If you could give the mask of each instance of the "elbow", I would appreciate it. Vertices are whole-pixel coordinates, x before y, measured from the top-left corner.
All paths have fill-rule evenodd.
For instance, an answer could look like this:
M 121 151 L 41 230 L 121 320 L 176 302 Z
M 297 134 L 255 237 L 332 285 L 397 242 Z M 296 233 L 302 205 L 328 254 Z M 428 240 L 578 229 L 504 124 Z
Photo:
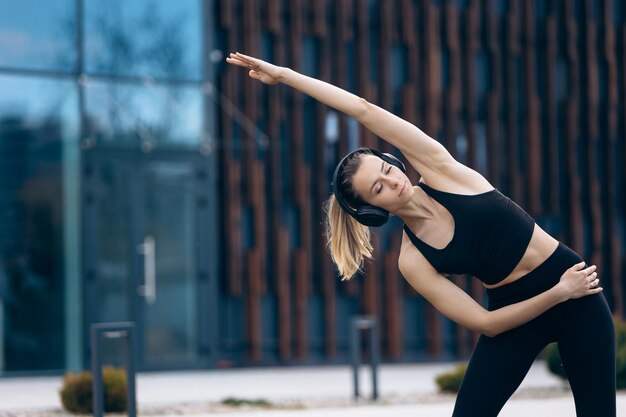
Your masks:
M 488 337 L 494 337 L 501 333 L 501 332 L 497 327 L 491 318 L 489 312 L 487 312 L 480 328 L 478 329 L 480 333 Z
M 481 333 L 486 336 L 492 338 L 498 335 L 499 333 L 499 332 L 493 329 L 485 328 Z

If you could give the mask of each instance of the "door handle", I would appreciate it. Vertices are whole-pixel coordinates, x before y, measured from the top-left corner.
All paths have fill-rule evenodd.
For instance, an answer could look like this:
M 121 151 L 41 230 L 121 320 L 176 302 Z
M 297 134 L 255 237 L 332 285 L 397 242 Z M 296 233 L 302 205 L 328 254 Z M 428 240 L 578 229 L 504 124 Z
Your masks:
M 153 304 L 156 300 L 156 284 L 155 249 L 155 239 L 151 236 L 147 235 L 142 243 L 137 246 L 138 253 L 143 255 L 144 263 L 144 283 L 137 288 L 138 292 L 140 296 L 143 296 L 148 304 Z

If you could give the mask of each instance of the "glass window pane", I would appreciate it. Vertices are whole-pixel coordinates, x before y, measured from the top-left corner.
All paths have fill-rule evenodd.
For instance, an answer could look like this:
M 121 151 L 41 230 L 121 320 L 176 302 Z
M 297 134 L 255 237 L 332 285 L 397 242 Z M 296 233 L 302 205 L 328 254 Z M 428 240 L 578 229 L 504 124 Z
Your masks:
M 10 0 L 0 0 L 0 67 L 20 68 L 41 70 L 74 71 L 77 63 L 76 38 L 75 0 L 49 0 L 45 1 L 31 0 L 14 1 Z
M 202 12 L 200 0 L 155 1 L 143 0 L 126 1 L 118 0 L 85 0 L 85 65 L 87 73 L 108 74 L 130 76 L 148 76 L 158 78 L 186 79 L 197 80 L 201 78 L 201 26 Z
M 125 84 L 91 81 L 85 85 L 85 104 L 87 116 L 87 124 L 86 129 L 91 140 L 97 143 L 113 143 L 134 146 L 158 146 L 163 144 L 189 147 L 197 147 L 201 144 L 202 132 L 202 93 L 197 87 L 177 87 L 154 84 Z
M 71 266 L 67 264 L 65 211 L 68 204 L 78 205 L 78 201 L 69 202 L 66 198 L 67 188 L 64 183 L 67 148 L 77 148 L 78 116 L 78 104 L 76 82 L 12 76 L 0 76 L 0 150 L 0 316 L 4 317 L 0 324 L 0 371 L 58 370 L 64 368 L 65 336 L 64 322 L 66 273 Z

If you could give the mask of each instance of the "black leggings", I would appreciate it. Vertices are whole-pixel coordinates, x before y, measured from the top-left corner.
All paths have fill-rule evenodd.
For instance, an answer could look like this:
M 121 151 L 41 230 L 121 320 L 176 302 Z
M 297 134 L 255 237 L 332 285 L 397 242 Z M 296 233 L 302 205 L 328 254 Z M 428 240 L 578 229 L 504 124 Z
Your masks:
M 599 293 L 559 304 L 528 323 L 493 337 L 480 336 L 472 356 L 455 404 L 454 417 L 478 416 L 483 417 L 497 416 L 503 406 L 520 384 L 538 354 L 551 342 L 557 342 L 561 356 L 573 393 L 578 417 L 616 417 L 615 335 L 611 313 L 603 295 Z M 557 283 L 564 271 L 583 259 L 564 244 L 560 244 L 554 253 L 542 264 L 525 276 L 510 284 L 488 291 L 489 311 L 527 299 L 548 289 Z

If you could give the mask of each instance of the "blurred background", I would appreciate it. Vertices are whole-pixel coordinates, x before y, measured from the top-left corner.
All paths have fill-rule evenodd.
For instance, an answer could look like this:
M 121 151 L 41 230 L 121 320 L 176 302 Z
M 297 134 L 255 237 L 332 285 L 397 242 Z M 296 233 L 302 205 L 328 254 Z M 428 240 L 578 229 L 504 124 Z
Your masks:
M 626 9 L 620 0 L 308 0 L 47 0 L 0 1 L 0 375 L 57 374 L 90 366 L 89 327 L 96 322 L 134 321 L 137 327 L 139 370 L 202 369 L 222 367 L 347 363 L 349 318 L 359 313 L 377 317 L 385 362 L 432 361 L 468 358 L 477 337 L 440 316 L 404 282 L 396 267 L 402 227 L 396 218 L 375 233 L 376 257 L 354 281 L 340 283 L 326 250 L 323 234 L 323 204 L 330 194 L 330 178 L 337 160 L 359 145 L 398 153 L 347 117 L 283 86 L 267 87 L 248 78 L 245 71 L 225 64 L 226 53 L 238 50 L 337 84 L 404 117 L 441 141 L 458 160 L 476 169 L 531 214 L 543 228 L 599 266 L 605 296 L 616 316 L 624 315 L 626 116 Z M 470 276 L 452 276 L 452 280 L 482 303 L 482 285 Z

